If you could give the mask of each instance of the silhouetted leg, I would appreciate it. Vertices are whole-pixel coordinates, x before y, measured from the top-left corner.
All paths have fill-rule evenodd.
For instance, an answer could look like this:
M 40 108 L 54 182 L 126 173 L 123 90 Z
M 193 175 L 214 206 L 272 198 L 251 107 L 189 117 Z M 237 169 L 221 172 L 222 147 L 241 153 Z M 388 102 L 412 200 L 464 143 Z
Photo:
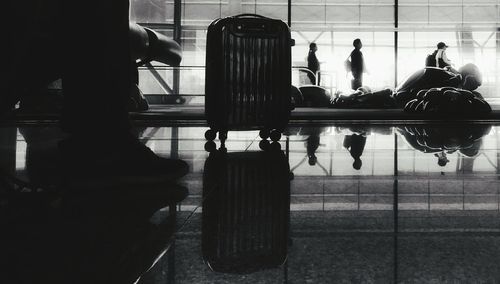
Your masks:
M 60 144 L 69 181 L 75 184 L 91 181 L 96 183 L 105 180 L 113 179 L 126 184 L 143 177 L 155 182 L 176 179 L 188 173 L 188 164 L 182 161 L 160 158 L 131 134 L 131 128 L 128 116 L 128 105 L 132 80 L 129 33 L 129 7 L 128 0 L 91 0 L 87 1 L 65 1 L 63 12 L 63 35 L 64 41 L 63 66 L 63 85 L 65 100 L 62 121 L 62 127 L 72 135 Z
M 362 86 L 362 75 L 360 74 L 353 73 L 353 77 L 354 77 L 351 81 L 351 87 L 354 91 L 355 90 Z
M 129 92 L 131 84 L 129 38 L 129 5 L 127 0 L 116 1 L 106 0 L 89 0 L 91 1 L 64 2 L 63 25 L 64 50 L 63 55 L 63 85 L 65 96 L 65 108 L 63 114 L 63 128 L 73 134 L 114 135 L 128 132 L 130 128 L 127 109 Z

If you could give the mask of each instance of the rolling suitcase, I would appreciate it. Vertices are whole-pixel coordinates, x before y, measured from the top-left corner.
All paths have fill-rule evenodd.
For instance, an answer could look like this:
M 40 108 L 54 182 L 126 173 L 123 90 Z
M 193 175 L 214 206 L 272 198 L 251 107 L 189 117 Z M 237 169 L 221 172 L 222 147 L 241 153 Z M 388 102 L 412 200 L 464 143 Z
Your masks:
M 289 164 L 283 151 L 271 148 L 265 151 L 252 152 L 248 151 L 227 153 L 222 147 L 220 150 L 212 151 L 205 163 L 203 179 L 202 241 L 202 248 L 204 261 L 213 271 L 235 273 L 249 273 L 261 270 L 278 267 L 287 260 L 289 228 L 290 198 L 290 185 Z
M 214 20 L 208 28 L 207 36 L 205 98 L 205 115 L 210 128 L 204 135 L 209 140 L 214 140 L 218 131 L 220 140 L 225 140 L 228 130 L 261 130 L 261 137 L 265 139 L 270 136 L 275 141 L 279 140 L 281 133 L 288 123 L 291 110 L 291 47 L 293 43 L 289 28 L 283 21 L 250 14 L 244 14 L 236 16 Z

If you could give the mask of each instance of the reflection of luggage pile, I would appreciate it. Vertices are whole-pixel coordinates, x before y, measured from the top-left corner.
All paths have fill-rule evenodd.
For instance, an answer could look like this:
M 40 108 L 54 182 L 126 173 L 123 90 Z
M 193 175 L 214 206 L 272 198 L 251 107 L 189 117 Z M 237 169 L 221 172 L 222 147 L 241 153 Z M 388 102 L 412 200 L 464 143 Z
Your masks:
M 445 115 L 452 115 L 483 114 L 492 112 L 489 104 L 482 98 L 481 94 L 475 91 L 470 91 L 462 89 L 450 87 L 444 87 L 442 88 L 437 88 L 425 89 L 418 92 L 416 98 L 410 101 L 405 105 L 404 110 L 407 112 L 421 112 Z
M 248 273 L 280 266 L 286 261 L 288 238 L 290 180 L 288 160 L 283 152 L 272 147 L 265 151 L 253 152 L 237 152 L 227 153 L 225 148 L 212 151 L 205 163 L 203 182 L 202 241 L 202 246 L 204 261 L 213 271 L 235 273 Z
M 425 153 L 434 153 L 444 151 L 450 153 L 458 150 L 466 156 L 475 156 L 479 150 L 481 143 L 482 137 L 488 134 L 491 129 L 491 125 L 468 125 L 467 127 L 459 126 L 455 127 L 445 126 L 447 127 L 417 126 L 398 128 L 398 132 L 405 137 L 406 141 L 415 149 Z

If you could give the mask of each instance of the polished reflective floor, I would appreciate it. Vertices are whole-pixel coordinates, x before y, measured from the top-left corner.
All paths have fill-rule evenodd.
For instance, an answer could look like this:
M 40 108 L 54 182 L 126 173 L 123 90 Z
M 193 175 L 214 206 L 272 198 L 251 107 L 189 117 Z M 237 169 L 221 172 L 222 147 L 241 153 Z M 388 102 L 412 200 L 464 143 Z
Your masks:
M 0 183 L 1 265 L 11 283 L 176 283 L 495 283 L 500 281 L 500 171 L 500 126 L 485 124 L 437 125 L 351 125 L 291 125 L 277 143 L 262 143 L 257 131 L 230 132 L 224 144 L 218 139 L 208 144 L 204 137 L 205 127 L 142 127 L 136 129 L 140 140 L 160 156 L 182 159 L 190 165 L 189 174 L 174 182 L 153 180 L 124 181 L 83 178 L 72 180 L 65 175 L 68 171 L 62 166 L 59 141 L 65 136 L 54 126 L 0 127 Z

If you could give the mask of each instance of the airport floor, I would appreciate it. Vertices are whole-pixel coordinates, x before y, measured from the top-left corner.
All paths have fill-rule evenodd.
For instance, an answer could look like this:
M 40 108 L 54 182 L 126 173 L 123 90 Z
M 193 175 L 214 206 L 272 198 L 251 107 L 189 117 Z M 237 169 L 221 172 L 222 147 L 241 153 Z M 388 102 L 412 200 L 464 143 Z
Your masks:
M 262 143 L 258 131 L 230 131 L 223 146 L 218 138 L 211 144 L 204 137 L 206 127 L 186 124 L 166 125 L 145 123 L 136 129 L 140 141 L 161 156 L 181 159 L 189 163 L 189 173 L 175 182 L 143 180 L 120 183 L 113 179 L 67 181 L 59 162 L 59 142 L 64 136 L 56 126 L 47 123 L 39 126 L 27 124 L 0 127 L 0 183 L 1 267 L 10 283 L 498 283 L 500 277 L 500 125 L 484 123 L 438 124 L 393 124 L 329 123 L 313 126 L 307 122 L 290 125 L 278 143 Z

